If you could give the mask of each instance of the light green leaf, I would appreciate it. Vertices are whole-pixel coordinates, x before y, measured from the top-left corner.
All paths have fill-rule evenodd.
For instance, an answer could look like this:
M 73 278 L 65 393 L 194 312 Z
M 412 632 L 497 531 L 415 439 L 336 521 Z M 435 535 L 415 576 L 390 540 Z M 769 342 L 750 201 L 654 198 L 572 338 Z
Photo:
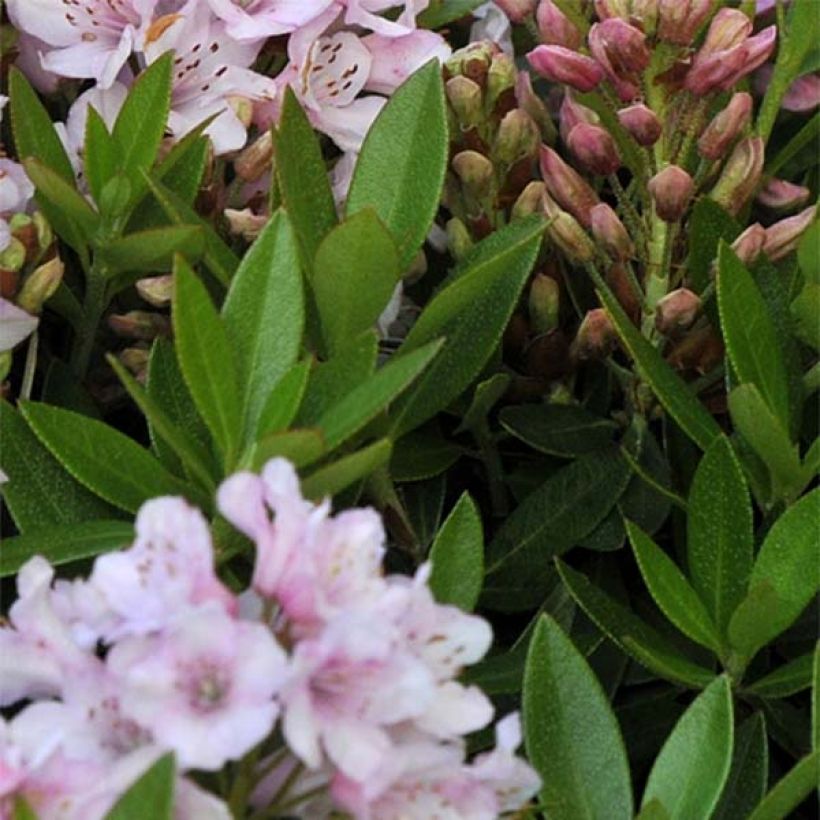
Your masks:
M 272 388 L 261 410 L 256 432 L 257 438 L 284 430 L 289 426 L 296 416 L 306 390 L 311 369 L 311 362 L 307 360 L 294 365 L 285 373 L 281 377 Z
M 347 214 L 351 215 L 367 207 L 372 207 L 394 236 L 398 247 L 400 268 L 404 270 L 408 267 L 425 238 L 438 208 L 447 164 L 448 144 L 444 93 L 440 63 L 436 58 L 416 72 L 395 91 L 369 130 L 356 165 L 347 201 Z
M 335 495 L 354 483 L 365 478 L 388 461 L 392 450 L 392 445 L 389 439 L 381 439 L 326 466 L 321 468 L 302 481 L 302 493 L 308 498 L 319 499 Z
M 811 687 L 815 654 L 813 651 L 795 658 L 746 687 L 745 691 L 760 697 L 769 698 L 784 698 Z
M 244 461 L 247 467 L 253 471 L 259 471 L 270 459 L 278 457 L 288 458 L 296 467 L 303 467 L 312 464 L 324 455 L 328 451 L 321 430 L 309 429 L 296 429 L 268 435 L 259 440 L 251 449 L 248 456 Z
M 820 640 L 815 646 L 812 676 L 812 702 L 811 706 L 812 726 L 812 749 L 816 752 L 820 752 Z
M 657 798 L 669 813 L 671 820 L 692 820 L 696 818 L 709 818 L 718 801 L 730 770 L 733 747 L 733 720 L 731 691 L 728 680 L 724 675 L 713 681 L 695 700 L 681 717 L 663 746 L 651 770 L 643 796 L 643 805 Z
M 817 788 L 817 774 L 820 767 L 820 751 L 816 750 L 801 760 L 782 778 L 772 788 L 749 816 L 747 820 L 783 820 L 788 817 L 812 791 Z
M 117 148 L 102 118 L 93 106 L 89 105 L 87 109 L 87 114 L 83 154 L 83 171 L 91 193 L 95 201 L 99 207 L 102 190 L 106 184 L 116 174 L 118 163 L 118 153 Z
M 417 18 L 417 26 L 432 29 L 438 29 L 448 24 L 464 17 L 481 5 L 483 0 L 431 0 L 429 5 Z
M 480 594 L 483 578 L 483 527 L 478 509 L 468 493 L 464 493 L 454 507 L 437 534 L 431 548 L 429 558 L 432 564 L 429 586 L 437 601 L 457 606 L 463 610 L 472 611 Z
M 104 820 L 145 820 L 147 808 L 150 812 L 151 820 L 172 820 L 174 814 L 175 766 L 173 753 L 169 753 L 160 758 L 121 796 L 106 815 Z
M 598 680 L 579 651 L 555 621 L 547 615 L 542 615 L 531 641 L 525 668 L 523 692 L 523 716 L 527 756 L 542 778 L 541 802 L 545 813 L 551 820 L 627 820 L 633 816 L 633 803 L 628 762 L 618 723 Z
M 739 725 L 735 734 L 732 764 L 721 798 L 711 820 L 737 820 L 741 818 L 747 818 L 766 792 L 768 779 L 768 751 L 765 722 L 762 712 L 756 712 Z
M 804 343 L 810 346 L 816 351 L 820 351 L 820 322 L 816 321 L 820 313 L 820 284 L 808 283 L 790 305 L 791 314 L 795 323 L 794 333 Z
M 820 286 L 820 220 L 817 220 L 807 229 L 800 241 L 798 249 L 798 257 L 799 267 L 807 284 Z M 820 119 L 820 113 L 815 117 Z
M 156 272 L 170 270 L 174 255 L 178 253 L 185 257 L 189 262 L 196 262 L 204 252 L 205 242 L 205 233 L 201 226 L 191 225 L 181 225 L 155 228 L 135 232 L 102 245 L 98 252 L 110 270 L 111 274 L 124 271 Z

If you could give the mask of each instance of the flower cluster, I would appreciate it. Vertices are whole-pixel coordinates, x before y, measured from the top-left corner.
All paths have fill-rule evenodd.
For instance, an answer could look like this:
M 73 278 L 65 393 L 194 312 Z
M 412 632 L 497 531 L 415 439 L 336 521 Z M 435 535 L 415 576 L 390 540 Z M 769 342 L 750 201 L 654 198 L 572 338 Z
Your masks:
M 184 774 L 193 770 L 214 772 L 243 757 L 253 805 L 314 817 L 336 805 L 358 818 L 494 817 L 520 807 L 539 789 L 538 777 L 514 752 L 521 739 L 515 714 L 497 724 L 498 747 L 467 762 L 464 735 L 487 726 L 494 707 L 479 689 L 457 682 L 461 668 L 482 658 L 492 639 L 485 620 L 435 602 L 426 583 L 428 567 L 420 568 L 414 578 L 382 575 L 384 534 L 379 516 L 370 509 L 353 509 L 331 517 L 328 502 L 316 506 L 302 498 L 293 466 L 279 458 L 266 465 L 261 476 L 244 472 L 230 477 L 217 493 L 220 512 L 257 545 L 252 588 L 238 597 L 216 576 L 211 536 L 204 517 L 180 498 L 162 498 L 146 503 L 137 516 L 135 541 L 128 549 L 98 557 L 88 579 L 54 581 L 54 569 L 41 557 L 32 558 L 18 573 L 18 597 L 0 634 L 0 652 L 16 661 L 0 669 L 0 706 L 26 703 L 0 733 L 0 817 L 21 796 L 44 818 L 101 818 L 124 789 L 166 750 L 174 751 L 180 773 L 176 791 L 176 817 L 229 818 L 228 806 Z M 278 747 L 274 730 L 280 717 L 285 746 Z

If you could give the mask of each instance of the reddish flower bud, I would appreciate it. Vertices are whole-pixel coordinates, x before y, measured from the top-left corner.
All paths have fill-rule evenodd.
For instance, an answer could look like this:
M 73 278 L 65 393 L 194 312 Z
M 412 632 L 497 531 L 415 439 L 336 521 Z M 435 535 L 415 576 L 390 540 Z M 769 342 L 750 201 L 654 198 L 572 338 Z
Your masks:
M 536 19 L 541 42 L 548 45 L 557 45 L 576 50 L 581 44 L 583 40 L 582 34 L 572 21 L 564 14 L 552 0 L 541 0 L 537 8 Z
M 740 67 L 720 84 L 719 89 L 723 91 L 729 90 L 741 80 L 768 60 L 772 53 L 777 41 L 777 30 L 775 26 L 770 26 L 745 42 L 744 47 L 746 54 L 746 59 Z
M 568 142 L 569 134 L 576 125 L 582 122 L 594 125 L 600 124 L 600 117 L 591 109 L 575 101 L 571 91 L 568 88 L 564 94 L 562 103 L 559 112 L 559 127 L 562 140 L 566 143 Z
M 701 26 L 709 16 L 715 0 L 658 0 L 658 35 L 661 40 L 678 45 L 690 45 Z
M 619 18 L 611 18 L 600 23 L 594 24 L 590 30 L 588 37 L 589 46 L 592 54 L 602 67 L 607 77 L 613 85 L 620 99 L 626 101 L 633 99 L 639 92 L 639 74 L 649 65 L 650 53 L 645 43 L 645 35 L 637 28 Z
M 558 206 L 548 193 L 544 193 L 542 200 L 542 204 L 544 212 L 549 221 L 546 230 L 548 236 L 556 246 L 572 261 L 582 264 L 592 261 L 595 256 L 595 245 L 575 218 Z
M 681 168 L 675 165 L 669 165 L 653 177 L 648 184 L 648 188 L 654 203 L 657 214 L 663 221 L 671 223 L 679 221 L 684 214 L 694 193 L 694 184 L 690 175 Z
M 820 74 L 814 73 L 804 75 L 793 82 L 782 100 L 782 108 L 789 111 L 798 112 L 806 112 L 820 106 Z
M 742 262 L 748 266 L 754 263 L 759 257 L 763 249 L 766 237 L 766 229 L 759 223 L 753 223 L 737 237 L 731 246 L 734 251 Z
M 743 139 L 735 148 L 724 166 L 722 173 L 709 196 L 732 214 L 737 214 L 751 197 L 757 187 L 761 177 L 765 156 L 765 147 L 762 138 L 757 137 Z
M 598 126 L 582 122 L 576 125 L 570 133 L 567 142 L 568 147 L 581 165 L 591 173 L 605 176 L 615 173 L 621 165 L 621 159 L 614 140 L 608 131 Z
M 618 111 L 618 119 L 621 124 L 633 137 L 639 145 L 649 147 L 655 144 L 662 134 L 662 125 L 656 114 L 644 104 L 638 103 Z
M 612 207 L 605 203 L 600 203 L 591 209 L 591 228 L 593 236 L 613 259 L 619 261 L 624 261 L 634 256 L 635 247 L 625 227 Z
M 697 294 L 685 288 L 681 288 L 670 292 L 660 299 L 656 307 L 655 324 L 658 331 L 665 335 L 676 335 L 692 326 L 701 308 L 701 299 Z
M 780 221 L 767 228 L 763 251 L 772 261 L 776 261 L 786 256 L 796 249 L 804 232 L 814 221 L 817 215 L 817 206 L 813 205 L 795 216 Z
M 714 160 L 722 158 L 749 122 L 751 117 L 753 101 L 751 95 L 745 92 L 737 92 L 731 99 L 726 107 L 715 116 L 703 132 L 698 141 L 698 149 L 700 154 L 707 159 Z
M 536 334 L 543 334 L 554 330 L 558 325 L 558 318 L 560 306 L 560 289 L 556 280 L 551 277 L 539 273 L 533 279 L 529 290 L 528 308 L 531 327 Z
M 550 113 L 543 101 L 534 91 L 529 73 L 525 71 L 519 71 L 516 79 L 515 96 L 518 107 L 526 111 L 538 126 L 543 140 L 554 143 L 555 135 L 555 128 Z
M 787 211 L 801 206 L 807 202 L 811 192 L 808 188 L 780 179 L 772 179 L 757 193 L 756 201 L 771 209 Z
M 572 353 L 577 359 L 584 360 L 605 358 L 614 350 L 617 340 L 616 333 L 609 317 L 601 307 L 590 311 L 585 315 L 572 346 Z
M 721 8 L 711 21 L 708 31 L 700 52 L 705 55 L 725 51 L 743 43 L 750 36 L 753 26 L 752 21 L 745 13 L 737 9 L 729 8 Z
M 125 314 L 113 314 L 108 317 L 108 325 L 118 336 L 143 341 L 150 341 L 160 335 L 165 336 L 170 335 L 170 321 L 168 317 L 162 314 L 143 311 L 131 311 Z
M 507 16 L 513 23 L 520 23 L 524 21 L 526 17 L 532 14 L 535 9 L 537 0 L 496 0 L 496 4 Z
M 592 91 L 603 79 L 604 73 L 600 65 L 593 59 L 561 46 L 553 45 L 540 45 L 526 55 L 530 65 L 541 75 L 552 81 L 566 84 L 582 92 Z
M 540 163 L 541 173 L 550 195 L 566 210 L 570 212 L 585 228 L 590 226 L 590 210 L 600 201 L 598 196 L 588 183 L 553 150 L 542 144 L 540 152 Z
M 234 162 L 236 173 L 243 179 L 247 181 L 255 181 L 271 169 L 273 157 L 273 140 L 271 131 L 266 131 L 254 142 L 240 153 Z

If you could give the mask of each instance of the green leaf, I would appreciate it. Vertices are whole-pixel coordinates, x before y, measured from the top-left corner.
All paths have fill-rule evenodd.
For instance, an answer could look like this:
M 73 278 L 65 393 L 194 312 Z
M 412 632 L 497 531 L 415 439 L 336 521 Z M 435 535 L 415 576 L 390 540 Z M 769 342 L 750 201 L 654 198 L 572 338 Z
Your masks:
M 481 5 L 483 0 L 432 0 L 428 8 L 419 14 L 416 21 L 418 26 L 429 29 L 438 29 L 450 23 L 465 17 Z
M 328 410 L 318 419 L 317 424 L 324 432 L 328 448 L 332 450 L 358 431 L 392 402 L 412 383 L 437 355 L 443 342 L 436 340 L 418 349 L 392 357 L 390 361 L 366 381 L 355 387 L 333 407 Z
M 460 498 L 438 532 L 431 548 L 429 558 L 432 564 L 429 586 L 436 600 L 442 603 L 455 605 L 466 611 L 471 611 L 475 606 L 481 591 L 484 570 L 483 541 L 483 530 L 480 515 L 470 495 L 465 492 Z
M 812 677 L 812 702 L 811 706 L 812 726 L 812 749 L 816 752 L 820 751 L 820 642 L 816 642 L 815 646 Z
M 614 448 L 583 457 L 556 472 L 526 498 L 504 522 L 487 548 L 484 600 L 488 605 L 505 608 L 524 609 L 540 604 L 543 597 L 543 587 L 551 571 L 551 558 L 565 552 L 594 530 L 612 509 L 629 481 L 630 471 L 620 454 Z
M 182 257 L 177 257 L 174 275 L 175 279 L 172 314 L 177 355 L 182 373 L 197 409 L 210 430 L 227 463 L 236 455 L 242 431 L 242 417 L 233 352 L 225 327 L 216 311 L 205 288 Z
M 116 174 L 118 163 L 118 151 L 105 123 L 100 115 L 94 107 L 89 105 L 87 109 L 87 114 L 83 154 L 83 171 L 94 200 L 99 207 L 102 191 L 106 184 Z
M 719 802 L 710 820 L 736 820 L 747 817 L 765 794 L 768 778 L 768 750 L 764 717 L 761 712 L 756 712 L 739 726 L 735 735 L 731 768 Z
M 612 820 L 633 818 L 633 805 L 629 767 L 620 728 L 599 681 L 573 643 L 551 617 L 542 614 L 531 641 L 525 668 L 523 694 L 523 716 L 527 756 L 542 778 L 541 802 L 546 816 L 553 820 Z
M 671 646 L 668 640 L 649 626 L 629 609 L 592 584 L 585 575 L 572 569 L 561 561 L 556 561 L 560 576 L 575 600 L 588 616 L 614 643 L 644 666 L 669 680 L 679 682 L 689 687 L 702 688 L 715 678 L 712 672 L 690 661 Z
M 423 429 L 411 432 L 404 436 L 395 444 L 389 470 L 393 480 L 399 483 L 424 480 L 439 475 L 458 460 L 462 452 L 461 448 L 438 434 Z
M 616 429 L 614 422 L 595 415 L 578 406 L 545 404 L 541 405 L 528 404 L 504 407 L 499 416 L 502 425 L 512 434 L 536 449 L 547 454 L 568 457 L 583 455 L 606 447 L 611 441 Z
M 798 257 L 799 267 L 806 283 L 820 287 L 820 220 L 816 220 L 805 232 L 798 247 Z
M 90 519 L 117 517 L 117 511 L 90 492 L 72 477 L 51 454 L 17 412 L 6 401 L 0 401 L 0 463 L 9 480 L 0 486 L 3 497 L 19 530 L 27 534 L 49 526 L 74 525 Z M 9 541 L 3 541 L 3 551 Z
M 701 293 L 712 280 L 711 269 L 717 257 L 720 241 L 733 242 L 741 232 L 741 226 L 729 213 L 713 200 L 707 197 L 702 197 L 696 201 L 693 207 L 687 230 L 689 253 L 686 263 L 686 270 L 698 293 Z
M 311 361 L 303 361 L 292 366 L 276 383 L 270 392 L 261 410 L 256 432 L 257 438 L 273 433 L 280 432 L 288 427 L 297 415 L 307 386 L 311 368 Z
M 540 246 L 544 223 L 542 218 L 535 216 L 517 222 L 497 233 L 499 237 L 504 232 L 509 241 L 502 251 L 469 270 L 438 293 L 428 304 L 409 333 L 402 348 L 403 352 L 417 348 L 433 339 L 445 338 L 444 348 L 434 364 L 405 397 L 397 408 L 392 420 L 397 437 L 418 426 L 450 403 L 475 379 L 497 346 L 536 258 Z
M 653 799 L 643 806 L 635 820 L 670 820 L 669 814 L 659 800 Z
M 791 816 L 791 812 L 799 806 L 817 786 L 817 773 L 820 766 L 820 751 L 816 750 L 801 760 L 782 778 L 772 788 L 749 816 L 747 820 L 782 820 Z
M 717 293 L 721 324 L 728 357 L 741 382 L 755 385 L 771 410 L 777 416 L 785 430 L 789 429 L 788 389 L 782 352 L 767 305 L 752 276 L 725 241 L 720 247 L 717 280 Z
M 390 300 L 400 277 L 399 264 L 395 242 L 374 211 L 368 208 L 353 215 L 328 233 L 317 250 L 311 283 L 319 313 L 323 335 L 331 352 L 339 350 L 349 339 L 374 326 Z
M 169 753 L 158 759 L 117 801 L 106 815 L 104 820 L 144 820 L 148 808 L 152 820 L 172 820 L 174 813 L 173 809 L 175 784 L 175 765 L 173 753 Z
M 323 436 L 320 430 L 308 429 L 297 429 L 268 435 L 262 438 L 251 448 L 249 455 L 245 460 L 250 470 L 259 471 L 271 458 L 284 457 L 293 462 L 296 467 L 303 467 L 315 462 L 325 454 L 327 450 Z
M 820 326 L 818 326 L 817 318 L 820 313 L 820 284 L 807 284 L 792 302 L 789 308 L 795 324 L 794 333 L 805 344 L 810 346 L 816 351 L 820 351 Z
M 320 469 L 308 476 L 302 483 L 302 490 L 306 498 L 319 499 L 335 495 L 354 483 L 365 478 L 389 460 L 392 449 L 392 445 L 389 439 L 381 439 Z
M 694 641 L 718 653 L 720 645 L 720 640 L 715 624 L 701 599 L 684 574 L 664 551 L 645 533 L 631 522 L 627 522 L 626 527 L 642 576 L 658 606 L 675 626 Z
M 336 209 L 325 162 L 315 132 L 292 90 L 289 86 L 285 92 L 278 132 L 274 136 L 276 172 L 283 201 L 291 220 L 302 251 L 306 268 L 311 269 L 314 258 L 321 242 L 337 223 Z
M 811 651 L 792 660 L 746 687 L 745 691 L 760 697 L 771 698 L 782 698 L 790 696 L 811 687 L 813 672 L 815 652 Z
M 752 507 L 742 471 L 726 436 L 720 436 L 710 445 L 699 464 L 690 488 L 687 525 L 687 561 L 692 585 L 704 603 L 721 636 L 725 636 L 731 615 L 745 595 L 752 566 L 754 549 Z
M 408 267 L 425 238 L 438 208 L 447 164 L 448 138 L 445 111 L 445 102 L 440 63 L 436 58 L 415 73 L 394 92 L 368 132 L 356 165 L 347 201 L 348 216 L 371 206 L 394 236 L 398 247 L 400 268 L 404 271 Z
M 717 803 L 730 771 L 733 747 L 733 719 L 731 691 L 727 676 L 719 676 L 692 703 L 678 721 L 662 748 L 651 770 L 643 796 L 643 805 L 657 798 L 669 813 L 671 820 L 691 820 L 695 818 L 709 818 Z
M 820 488 L 816 488 L 784 512 L 771 527 L 756 558 L 749 582 L 749 594 L 735 613 L 730 624 L 730 636 L 744 634 L 739 644 L 733 639 L 735 647 L 749 658 L 792 624 L 815 596 L 820 586 L 820 563 L 817 559 L 817 523 L 820 519 Z M 770 590 L 776 601 L 776 607 L 767 607 L 756 599 L 762 590 Z M 751 635 L 744 628 L 744 623 L 752 619 L 756 625 Z
M 6 577 L 17 572 L 24 563 L 35 555 L 42 555 L 55 567 L 78 560 L 92 557 L 129 545 L 134 537 L 133 525 L 129 522 L 114 520 L 88 520 L 75 522 L 69 526 L 63 524 L 55 527 L 33 528 L 25 534 L 4 539 L 0 551 L 0 577 Z
M 193 225 L 182 225 L 155 228 L 139 231 L 111 241 L 101 246 L 98 253 L 113 273 L 126 271 L 153 272 L 171 270 L 174 254 L 181 254 L 190 262 L 195 262 L 202 256 L 205 246 L 205 232 L 201 226 Z
M 135 513 L 144 502 L 159 495 L 177 495 L 192 496 L 191 488 L 166 471 L 152 455 L 127 436 L 102 422 L 64 409 L 34 402 L 26 402 L 20 406 L 23 416 L 40 439 L 71 475 L 93 492 L 110 503 L 128 512 Z M 195 493 L 192 500 L 203 501 Z
M 294 233 L 286 213 L 280 210 L 272 217 L 244 257 L 234 277 L 222 311 L 223 320 L 239 366 L 241 397 L 246 435 L 253 436 L 266 401 L 280 377 L 294 365 L 301 350 L 304 321 L 304 303 L 301 272 Z

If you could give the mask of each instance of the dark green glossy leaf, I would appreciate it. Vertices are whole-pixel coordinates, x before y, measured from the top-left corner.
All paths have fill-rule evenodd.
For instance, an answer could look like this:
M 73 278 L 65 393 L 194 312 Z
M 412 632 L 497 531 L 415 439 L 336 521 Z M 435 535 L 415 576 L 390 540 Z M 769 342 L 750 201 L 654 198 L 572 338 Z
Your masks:
M 741 233 L 741 226 L 731 215 L 712 199 L 704 197 L 697 200 L 693 206 L 687 232 L 689 253 L 686 263 L 687 273 L 699 294 L 712 281 L 711 270 L 717 259 L 720 241 L 724 240 L 730 243 Z
M 780 698 L 787 697 L 811 687 L 815 652 L 813 651 L 796 658 L 783 665 L 746 687 L 746 691 L 758 696 L 768 698 Z
M 417 26 L 430 29 L 437 29 L 466 16 L 482 4 L 482 0 L 431 0 L 429 6 L 417 18 Z

